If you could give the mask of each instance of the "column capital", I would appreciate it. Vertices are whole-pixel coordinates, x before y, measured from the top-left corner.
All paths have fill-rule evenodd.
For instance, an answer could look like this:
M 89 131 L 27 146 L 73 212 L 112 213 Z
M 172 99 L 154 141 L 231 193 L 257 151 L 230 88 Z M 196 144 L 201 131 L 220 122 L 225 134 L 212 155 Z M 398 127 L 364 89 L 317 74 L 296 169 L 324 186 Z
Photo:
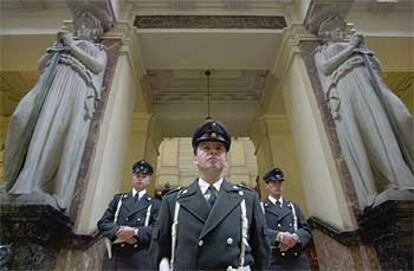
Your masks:
M 142 100 L 145 105 L 145 111 L 150 111 L 151 105 L 149 94 L 149 86 L 148 79 L 144 63 L 141 52 L 141 46 L 139 41 L 137 32 L 130 21 L 122 20 L 124 21 L 118 21 L 114 23 L 112 28 L 107 32 L 103 38 L 106 40 L 112 40 L 110 39 L 118 40 L 122 41 L 121 54 L 128 58 L 129 64 L 132 70 L 131 74 L 137 87 L 137 91 L 141 92 Z
M 252 131 L 250 137 L 255 147 L 256 151 L 259 149 L 263 140 L 263 138 L 266 138 L 268 134 L 267 127 L 266 123 L 262 116 L 261 116 L 257 118 L 252 127 Z
M 157 150 L 158 153 L 158 148 L 162 141 L 163 137 L 162 131 L 159 122 L 158 118 L 152 114 L 142 113 L 134 113 L 133 117 L 132 118 L 132 126 L 133 128 L 132 133 L 135 134 L 140 133 L 147 134 L 147 140 L 150 136 L 152 140 L 152 143 Z
M 266 114 L 262 116 L 262 117 L 265 123 L 266 123 L 268 134 L 281 133 L 285 133 L 290 131 L 289 121 L 286 115 L 272 115 Z
M 105 39 L 117 39 L 121 40 L 122 44 L 121 53 L 127 56 L 130 64 L 133 71 L 132 74 L 137 85 L 141 89 L 144 101 L 149 111 L 151 106 L 149 95 L 148 93 L 149 89 L 148 90 L 149 85 L 144 63 L 142 56 L 141 46 L 139 41 L 137 32 L 136 32 L 134 27 L 130 21 L 117 21 L 114 25 L 112 29 L 105 34 Z
M 264 138 L 268 138 L 271 134 L 280 133 L 285 133 L 290 131 L 289 121 L 287 116 L 281 115 L 277 115 L 265 114 L 258 117 L 254 123 L 250 137 L 256 149 L 259 149 Z
M 306 40 L 318 40 L 317 36 L 314 35 L 307 30 L 303 24 L 296 23 L 291 25 L 287 28 L 283 32 L 281 40 L 280 51 L 272 68 L 271 71 L 277 79 L 284 78 L 287 71 L 294 56 L 295 55 L 301 52 L 299 45 L 300 42 Z

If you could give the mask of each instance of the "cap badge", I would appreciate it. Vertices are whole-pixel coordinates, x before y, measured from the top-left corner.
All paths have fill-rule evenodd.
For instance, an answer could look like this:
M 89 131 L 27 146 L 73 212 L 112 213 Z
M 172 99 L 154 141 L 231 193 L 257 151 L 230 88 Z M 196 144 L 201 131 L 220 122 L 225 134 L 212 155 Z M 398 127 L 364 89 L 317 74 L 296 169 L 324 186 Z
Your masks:
M 213 132 L 209 135 L 213 138 L 216 138 L 217 136 L 218 135 L 214 132 Z

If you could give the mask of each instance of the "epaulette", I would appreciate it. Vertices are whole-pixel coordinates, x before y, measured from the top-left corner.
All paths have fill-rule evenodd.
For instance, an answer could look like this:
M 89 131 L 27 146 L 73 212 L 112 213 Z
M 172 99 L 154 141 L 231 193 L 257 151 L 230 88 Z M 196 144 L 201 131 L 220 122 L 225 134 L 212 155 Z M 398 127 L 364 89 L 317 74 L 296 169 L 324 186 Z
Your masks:
M 236 186 L 245 190 L 252 192 L 256 192 L 254 189 L 247 186 L 243 184 L 236 184 Z
M 167 192 L 164 196 L 165 196 L 179 192 L 183 187 L 179 186 L 179 187 L 174 188 Z
M 115 198 L 120 197 L 124 197 L 122 196 L 129 194 L 127 193 L 118 193 L 114 195 Z

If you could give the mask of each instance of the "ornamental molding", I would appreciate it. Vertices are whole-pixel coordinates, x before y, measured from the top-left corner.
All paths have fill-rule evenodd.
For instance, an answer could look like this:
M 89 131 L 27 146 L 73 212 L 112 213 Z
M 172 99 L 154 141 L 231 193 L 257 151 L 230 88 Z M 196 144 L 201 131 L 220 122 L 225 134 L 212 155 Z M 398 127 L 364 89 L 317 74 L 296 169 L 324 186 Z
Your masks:
M 282 16 L 253 16 L 249 15 L 241 16 L 228 15 L 224 16 L 218 15 L 166 15 L 162 16 L 158 15 L 139 15 L 135 17 L 134 26 L 139 29 L 272 29 L 276 30 L 285 28 L 287 26 L 285 18 Z
M 319 39 L 316 36 L 312 34 L 301 24 L 293 24 L 288 28 L 286 29 L 282 35 L 282 39 L 279 53 L 271 71 L 274 75 L 278 81 L 279 80 L 285 77 L 289 69 L 294 56 L 297 54 L 302 52 L 299 47 L 299 43 L 302 41 L 314 41 Z
M 151 100 L 153 104 L 180 104 L 184 102 L 188 103 L 203 104 L 207 101 L 207 85 L 206 78 L 204 74 L 205 70 L 198 69 L 194 70 L 147 70 Z M 210 101 L 216 103 L 257 103 L 261 100 L 266 81 L 268 74 L 268 70 L 212 70 L 212 74 L 210 77 Z
M 187 13 L 196 14 L 194 13 L 213 14 L 237 14 L 239 15 L 245 13 L 256 14 L 273 13 L 271 14 L 279 13 L 296 2 L 293 0 L 276 0 L 278 1 L 260 0 L 251 1 L 243 0 L 129 0 L 128 3 L 136 12 L 136 14 L 167 14 L 178 13 L 181 15 Z

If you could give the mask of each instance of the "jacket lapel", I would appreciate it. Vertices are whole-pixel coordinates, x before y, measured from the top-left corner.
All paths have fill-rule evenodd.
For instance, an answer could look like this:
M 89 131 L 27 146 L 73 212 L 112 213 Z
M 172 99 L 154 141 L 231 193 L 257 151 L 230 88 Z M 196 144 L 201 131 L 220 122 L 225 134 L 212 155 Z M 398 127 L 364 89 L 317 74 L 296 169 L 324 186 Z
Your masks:
M 147 208 L 150 202 L 150 198 L 147 193 L 145 194 L 144 194 L 140 200 L 136 203 L 132 196 L 131 197 L 133 206 L 134 206 L 132 210 L 131 208 L 127 216 L 130 216 L 142 210 Z
M 277 209 L 280 208 L 275 205 L 267 198 L 264 203 L 265 212 L 275 215 L 277 217 L 281 216 L 280 215 L 280 210 Z
M 205 224 L 200 234 L 199 238 L 202 238 L 210 232 L 234 209 L 239 205 L 243 198 L 243 197 L 238 194 L 239 188 L 224 180 L 221 187 L 216 201 L 208 216 Z
M 281 220 L 292 212 L 290 208 L 288 206 L 289 202 L 286 200 L 284 200 L 282 208 L 280 209 L 279 216 L 279 221 Z
M 134 210 L 134 202 L 133 198 L 132 191 L 130 191 L 125 198 L 125 195 L 122 200 L 122 205 L 124 209 L 125 207 L 126 212 L 128 213 Z
M 207 202 L 202 194 L 198 184 L 198 179 L 196 179 L 189 187 L 183 190 L 179 194 L 178 201 L 180 205 L 194 216 L 204 223 L 209 213 L 209 207 Z

